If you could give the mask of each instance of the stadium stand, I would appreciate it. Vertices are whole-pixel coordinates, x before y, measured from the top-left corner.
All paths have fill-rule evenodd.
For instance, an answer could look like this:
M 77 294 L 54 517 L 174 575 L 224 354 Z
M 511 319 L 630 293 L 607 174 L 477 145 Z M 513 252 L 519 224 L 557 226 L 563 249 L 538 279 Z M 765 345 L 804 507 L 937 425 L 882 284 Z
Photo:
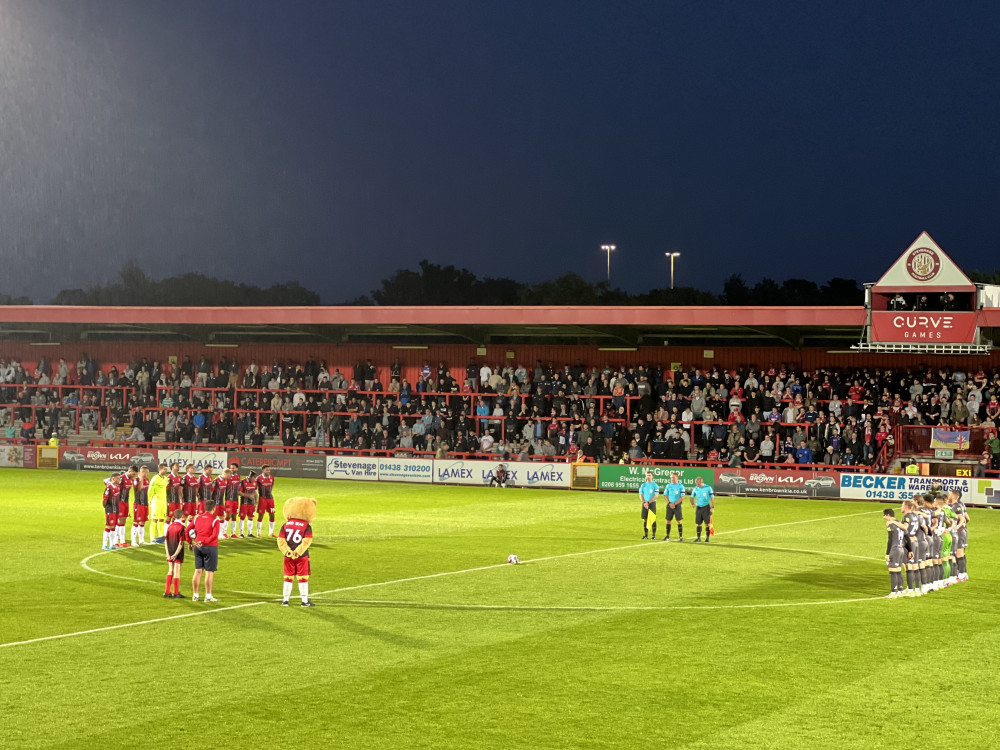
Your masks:
M 242 445 L 309 451 L 507 456 L 510 460 L 679 461 L 731 466 L 791 463 L 885 469 L 899 445 L 909 454 L 928 451 L 930 427 L 970 429 L 970 450 L 988 453 L 985 468 L 998 469 L 995 430 L 1000 417 L 1000 372 L 915 366 L 903 369 L 834 367 L 803 370 L 783 364 L 706 369 L 635 363 L 614 367 L 583 363 L 490 364 L 485 359 L 456 366 L 428 361 L 386 364 L 367 358 L 332 366 L 321 360 L 244 365 L 231 358 L 185 357 L 179 362 L 136 356 L 127 362 L 103 364 L 82 354 L 72 360 L 0 361 L 0 427 L 6 440 L 46 442 L 55 430 L 71 444 L 165 445 L 169 444 Z

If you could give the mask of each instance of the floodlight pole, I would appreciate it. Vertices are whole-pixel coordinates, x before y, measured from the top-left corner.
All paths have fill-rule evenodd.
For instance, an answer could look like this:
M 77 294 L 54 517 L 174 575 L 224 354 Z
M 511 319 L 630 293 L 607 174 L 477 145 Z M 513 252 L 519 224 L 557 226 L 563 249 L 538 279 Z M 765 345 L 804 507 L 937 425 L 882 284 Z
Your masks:
M 611 252 L 616 251 L 616 246 L 612 244 L 601 245 L 601 250 L 607 253 L 607 279 L 610 283 L 610 258 Z
M 682 254 L 679 252 L 668 252 L 664 254 L 669 258 L 670 262 L 670 289 L 673 290 L 674 288 L 674 266 L 675 258 L 680 256 Z

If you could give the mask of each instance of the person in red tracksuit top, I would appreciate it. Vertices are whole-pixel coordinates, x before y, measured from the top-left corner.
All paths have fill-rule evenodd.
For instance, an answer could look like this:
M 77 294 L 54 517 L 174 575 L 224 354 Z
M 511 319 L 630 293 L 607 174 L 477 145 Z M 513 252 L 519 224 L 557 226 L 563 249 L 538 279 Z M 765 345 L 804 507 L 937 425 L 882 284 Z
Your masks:
M 194 545 L 195 559 L 195 570 L 192 583 L 193 594 L 192 601 L 198 601 L 200 584 L 203 570 L 205 571 L 205 588 L 206 592 L 205 601 L 212 602 L 219 601 L 212 596 L 214 577 L 218 563 L 218 543 L 220 527 L 220 520 L 215 514 L 215 502 L 209 499 L 206 503 L 205 512 L 198 515 L 187 528 L 187 535 L 190 542 Z

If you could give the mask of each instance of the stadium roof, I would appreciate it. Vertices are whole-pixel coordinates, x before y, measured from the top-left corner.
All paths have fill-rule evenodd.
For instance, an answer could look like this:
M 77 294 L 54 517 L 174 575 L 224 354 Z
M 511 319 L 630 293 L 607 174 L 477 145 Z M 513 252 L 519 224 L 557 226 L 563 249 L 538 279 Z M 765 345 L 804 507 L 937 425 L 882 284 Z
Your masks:
M 585 344 L 603 346 L 661 345 L 668 340 L 675 344 L 754 345 L 842 345 L 859 340 L 865 320 L 864 307 L 477 307 L 198 307 L 156 307 L 0 306 L 0 338 L 46 342 L 65 342 L 95 340 L 183 340 L 222 344 L 281 341 L 404 343 L 494 343 Z

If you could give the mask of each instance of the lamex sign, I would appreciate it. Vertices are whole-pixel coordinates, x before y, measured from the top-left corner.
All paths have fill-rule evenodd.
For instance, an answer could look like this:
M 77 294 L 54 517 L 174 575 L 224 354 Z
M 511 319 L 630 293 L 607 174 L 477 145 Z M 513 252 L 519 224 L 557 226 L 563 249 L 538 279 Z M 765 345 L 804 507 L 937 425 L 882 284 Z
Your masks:
M 343 479 L 367 481 L 378 481 L 378 459 L 370 458 L 331 456 L 327 459 L 325 475 L 327 479 Z
M 704 482 L 711 485 L 714 481 L 714 473 L 712 469 L 679 467 L 670 466 L 602 464 L 599 466 L 598 483 L 599 489 L 608 490 L 624 490 L 637 491 L 639 487 L 645 480 L 645 471 L 652 471 L 654 480 L 662 486 L 670 481 L 670 474 L 676 472 L 681 483 L 688 489 L 694 486 L 695 479 L 700 476 Z
M 217 474 L 228 468 L 229 456 L 227 452 L 176 450 L 158 450 L 159 462 L 169 464 L 178 463 L 182 473 L 188 464 L 194 464 L 196 473 L 200 473 L 206 468 L 211 468 L 213 472 Z
M 147 450 L 123 448 L 97 448 L 81 446 L 59 448 L 59 469 L 95 470 L 100 471 L 123 471 L 134 465 L 139 467 L 144 466 L 154 467 L 157 462 L 155 453 Z
M 912 498 L 913 494 L 929 492 L 934 484 L 940 484 L 945 491 L 957 490 L 961 492 L 963 501 L 968 504 L 996 505 L 1000 504 L 1000 481 L 967 477 L 935 477 L 903 475 L 841 474 L 839 482 L 841 497 L 848 499 L 867 499 L 897 502 Z
M 570 468 L 568 464 L 517 462 L 503 462 L 507 470 L 506 479 L 510 486 L 546 488 L 568 488 L 570 484 Z M 488 485 L 493 477 L 500 462 L 451 460 L 434 460 L 434 482 L 446 484 Z
M 972 312 L 872 312 L 872 340 L 876 342 L 898 342 L 971 343 L 975 342 L 976 314 Z
M 785 470 L 769 470 L 745 468 L 715 469 L 715 489 L 717 493 L 730 495 L 820 498 L 836 498 L 840 496 L 838 475 L 832 472 L 828 473 L 806 470 L 789 469 Z
M 433 479 L 433 459 L 385 458 L 379 458 L 377 462 L 378 480 L 383 481 L 396 481 L 418 483 L 431 483 Z

